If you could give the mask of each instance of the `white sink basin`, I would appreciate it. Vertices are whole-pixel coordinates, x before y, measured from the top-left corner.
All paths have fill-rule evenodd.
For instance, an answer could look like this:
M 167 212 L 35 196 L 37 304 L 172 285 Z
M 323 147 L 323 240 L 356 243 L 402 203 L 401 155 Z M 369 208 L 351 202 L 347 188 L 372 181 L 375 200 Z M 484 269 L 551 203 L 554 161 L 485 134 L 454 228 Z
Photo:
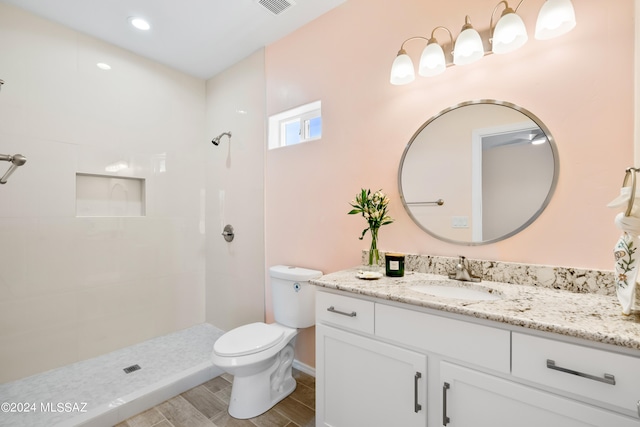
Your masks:
M 466 300 L 483 301 L 500 300 L 501 296 L 495 293 L 490 293 L 489 290 L 465 287 L 438 285 L 422 284 L 409 287 L 410 290 L 438 297 L 442 297 Z

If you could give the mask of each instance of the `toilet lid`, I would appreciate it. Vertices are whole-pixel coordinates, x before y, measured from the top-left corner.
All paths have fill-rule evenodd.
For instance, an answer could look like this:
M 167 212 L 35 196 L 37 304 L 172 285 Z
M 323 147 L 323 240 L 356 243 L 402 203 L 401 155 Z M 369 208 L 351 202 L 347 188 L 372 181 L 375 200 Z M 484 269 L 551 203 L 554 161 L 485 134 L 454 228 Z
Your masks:
M 284 333 L 282 329 L 260 322 L 257 322 L 236 328 L 224 334 L 214 344 L 214 352 L 221 356 L 239 356 L 251 354 L 259 352 L 269 348 L 275 345 L 283 339 Z

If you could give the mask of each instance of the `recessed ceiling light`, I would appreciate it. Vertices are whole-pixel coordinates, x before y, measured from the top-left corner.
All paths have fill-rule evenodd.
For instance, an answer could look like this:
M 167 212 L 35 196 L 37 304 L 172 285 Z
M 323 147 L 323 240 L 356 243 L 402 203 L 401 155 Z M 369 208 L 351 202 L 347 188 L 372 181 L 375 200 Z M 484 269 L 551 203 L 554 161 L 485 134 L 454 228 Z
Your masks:
M 145 31 L 150 29 L 150 26 L 149 22 L 142 18 L 136 17 L 129 17 L 128 19 L 131 25 L 138 29 Z
M 108 64 L 100 62 L 96 64 L 98 68 L 102 69 L 103 70 L 110 70 L 111 68 L 112 67 Z

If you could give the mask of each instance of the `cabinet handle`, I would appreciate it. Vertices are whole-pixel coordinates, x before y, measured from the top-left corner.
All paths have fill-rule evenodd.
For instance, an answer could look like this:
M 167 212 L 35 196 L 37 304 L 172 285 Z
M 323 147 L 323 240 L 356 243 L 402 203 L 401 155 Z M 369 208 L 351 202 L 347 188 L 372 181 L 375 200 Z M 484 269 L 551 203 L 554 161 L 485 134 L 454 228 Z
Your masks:
M 606 374 L 602 377 L 600 377 L 577 371 L 562 367 L 556 366 L 555 361 L 547 358 L 546 365 L 547 363 L 547 368 L 563 372 L 585 378 L 601 382 L 612 385 L 616 385 L 615 376 L 610 374 Z
M 450 418 L 447 415 L 447 390 L 450 389 L 450 384 L 446 382 L 444 382 L 443 387 L 443 418 L 442 420 L 443 426 L 448 426 L 446 425 L 450 422 Z
M 331 307 L 327 308 L 327 311 L 342 315 L 350 317 L 356 317 L 357 313 L 354 311 L 353 311 L 350 313 L 345 312 L 337 310 L 336 310 L 334 306 L 329 306 Z
M 416 372 L 414 378 L 414 412 L 417 413 L 422 409 L 422 407 L 418 402 L 418 381 L 422 376 L 420 372 Z

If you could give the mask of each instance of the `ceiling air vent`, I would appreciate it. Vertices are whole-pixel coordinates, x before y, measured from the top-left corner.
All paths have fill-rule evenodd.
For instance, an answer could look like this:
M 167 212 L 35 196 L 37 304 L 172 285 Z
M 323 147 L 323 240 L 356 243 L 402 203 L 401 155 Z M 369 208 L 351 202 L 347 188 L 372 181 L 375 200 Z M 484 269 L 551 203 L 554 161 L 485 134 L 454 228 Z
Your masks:
M 258 0 L 257 4 L 259 4 L 272 13 L 277 15 L 289 9 L 290 7 L 295 5 L 295 2 L 292 0 Z

